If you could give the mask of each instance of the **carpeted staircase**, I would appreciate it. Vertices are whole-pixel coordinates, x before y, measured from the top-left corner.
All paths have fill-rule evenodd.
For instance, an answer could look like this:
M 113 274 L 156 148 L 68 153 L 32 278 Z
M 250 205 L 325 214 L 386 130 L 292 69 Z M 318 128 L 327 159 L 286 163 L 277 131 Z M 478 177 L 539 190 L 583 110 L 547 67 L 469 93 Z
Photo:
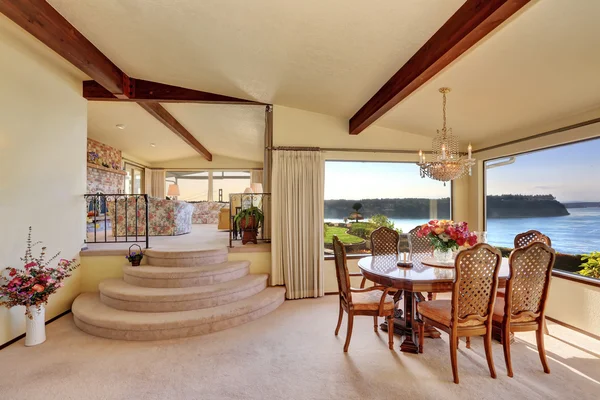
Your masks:
M 148 265 L 139 267 L 125 266 L 123 279 L 111 279 L 101 282 L 98 293 L 83 293 L 75 300 L 72 307 L 75 323 L 80 329 L 90 334 L 112 339 L 133 340 L 154 340 L 178 338 L 209 333 L 237 326 L 258 318 L 274 310 L 284 301 L 285 289 L 280 287 L 267 287 L 268 274 L 249 274 L 250 261 L 227 261 L 228 254 L 227 249 L 194 251 L 161 251 L 148 249 L 146 253 Z

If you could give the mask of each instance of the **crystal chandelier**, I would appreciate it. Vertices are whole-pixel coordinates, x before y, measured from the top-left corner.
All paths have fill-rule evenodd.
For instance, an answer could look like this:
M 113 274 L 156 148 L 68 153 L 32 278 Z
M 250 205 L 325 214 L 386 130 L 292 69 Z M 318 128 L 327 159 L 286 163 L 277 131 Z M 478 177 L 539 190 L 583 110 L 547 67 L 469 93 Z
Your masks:
M 452 128 L 447 128 L 446 123 L 446 94 L 450 92 L 450 88 L 443 87 L 439 89 L 443 96 L 443 129 L 437 130 L 437 134 L 432 143 L 432 150 L 433 160 L 428 162 L 423 152 L 419 149 L 419 161 L 417 164 L 420 168 L 420 174 L 422 178 L 428 177 L 432 179 L 444 182 L 444 186 L 449 181 L 460 178 L 467 174 L 471 175 L 472 166 L 475 165 L 475 160 L 471 156 L 472 148 L 470 143 L 468 147 L 468 154 L 466 158 L 460 155 L 458 147 L 458 138 L 452 134 Z

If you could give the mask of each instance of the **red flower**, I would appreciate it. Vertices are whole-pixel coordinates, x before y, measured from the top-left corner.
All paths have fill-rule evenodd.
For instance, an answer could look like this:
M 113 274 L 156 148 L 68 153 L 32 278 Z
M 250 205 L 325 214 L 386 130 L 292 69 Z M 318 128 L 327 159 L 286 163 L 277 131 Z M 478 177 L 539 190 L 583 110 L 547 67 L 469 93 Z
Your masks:
M 475 235 L 470 235 L 468 239 L 468 241 L 469 245 L 474 246 L 476 243 L 477 245 L 477 236 Z
M 33 291 L 38 292 L 38 293 L 43 291 L 44 290 L 44 286 L 43 286 L 39 284 L 35 284 L 32 288 Z
M 15 276 L 17 272 L 16 269 L 13 268 L 9 273 L 9 276 Z
M 31 263 L 25 264 L 25 266 L 24 266 L 26 270 L 30 269 L 32 267 L 37 266 L 37 263 L 33 262 L 29 262 Z

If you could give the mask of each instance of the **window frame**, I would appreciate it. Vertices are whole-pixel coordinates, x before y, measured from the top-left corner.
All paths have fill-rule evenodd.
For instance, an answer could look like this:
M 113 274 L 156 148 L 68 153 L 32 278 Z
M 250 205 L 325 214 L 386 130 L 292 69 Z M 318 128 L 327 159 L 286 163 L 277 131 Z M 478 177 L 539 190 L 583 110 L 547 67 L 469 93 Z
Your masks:
M 513 152 L 499 156 L 482 159 L 483 199 L 482 215 L 483 225 L 483 230 L 487 232 L 487 177 L 488 179 L 486 165 L 487 161 L 499 160 L 499 159 L 535 153 L 543 151 L 567 146 L 595 140 L 600 140 L 600 135 L 590 137 L 567 142 L 519 152 Z M 583 276 L 567 271 L 552 269 L 552 276 L 580 283 L 586 285 L 596 287 L 600 287 L 600 279 Z
M 325 170 L 327 162 L 346 162 L 369 163 L 382 163 L 405 164 L 418 164 L 414 161 L 376 160 L 350 159 L 339 159 L 325 159 L 323 163 L 323 174 L 325 174 Z M 453 220 L 454 218 L 454 182 L 453 180 L 449 182 L 450 184 L 450 219 Z M 353 254 L 351 253 L 346 256 L 347 259 L 358 259 L 370 256 L 370 254 Z M 323 254 L 324 260 L 334 260 L 334 255 L 330 254 Z M 424 179 L 432 179 L 426 177 Z

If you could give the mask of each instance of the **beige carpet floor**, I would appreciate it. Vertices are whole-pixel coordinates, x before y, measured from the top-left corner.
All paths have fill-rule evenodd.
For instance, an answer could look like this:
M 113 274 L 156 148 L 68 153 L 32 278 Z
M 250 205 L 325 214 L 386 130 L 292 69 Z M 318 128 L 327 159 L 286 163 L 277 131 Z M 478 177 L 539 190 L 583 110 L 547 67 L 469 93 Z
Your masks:
M 546 339 L 551 375 L 544 374 L 534 345 L 534 333 L 519 334 L 512 348 L 515 378 L 506 377 L 501 345 L 492 346 L 499 379 L 489 378 L 481 339 L 473 339 L 472 349 L 466 349 L 462 341 L 458 357 L 461 385 L 452 384 L 447 338 L 426 340 L 424 355 L 402 354 L 398 349 L 399 337 L 395 344 L 396 351 L 388 350 L 386 333 L 373 333 L 371 317 L 356 318 L 349 354 L 342 351 L 344 335 L 333 336 L 337 313 L 337 296 L 327 296 L 320 299 L 288 301 L 273 313 L 238 328 L 198 337 L 157 342 L 128 342 L 107 340 L 87 335 L 75 327 L 70 314 L 48 326 L 46 344 L 26 349 L 21 341 L 0 351 L 0 399 L 194 399 L 512 399 L 598 399 L 600 395 L 600 342 L 554 324 L 549 323 L 550 335 Z

